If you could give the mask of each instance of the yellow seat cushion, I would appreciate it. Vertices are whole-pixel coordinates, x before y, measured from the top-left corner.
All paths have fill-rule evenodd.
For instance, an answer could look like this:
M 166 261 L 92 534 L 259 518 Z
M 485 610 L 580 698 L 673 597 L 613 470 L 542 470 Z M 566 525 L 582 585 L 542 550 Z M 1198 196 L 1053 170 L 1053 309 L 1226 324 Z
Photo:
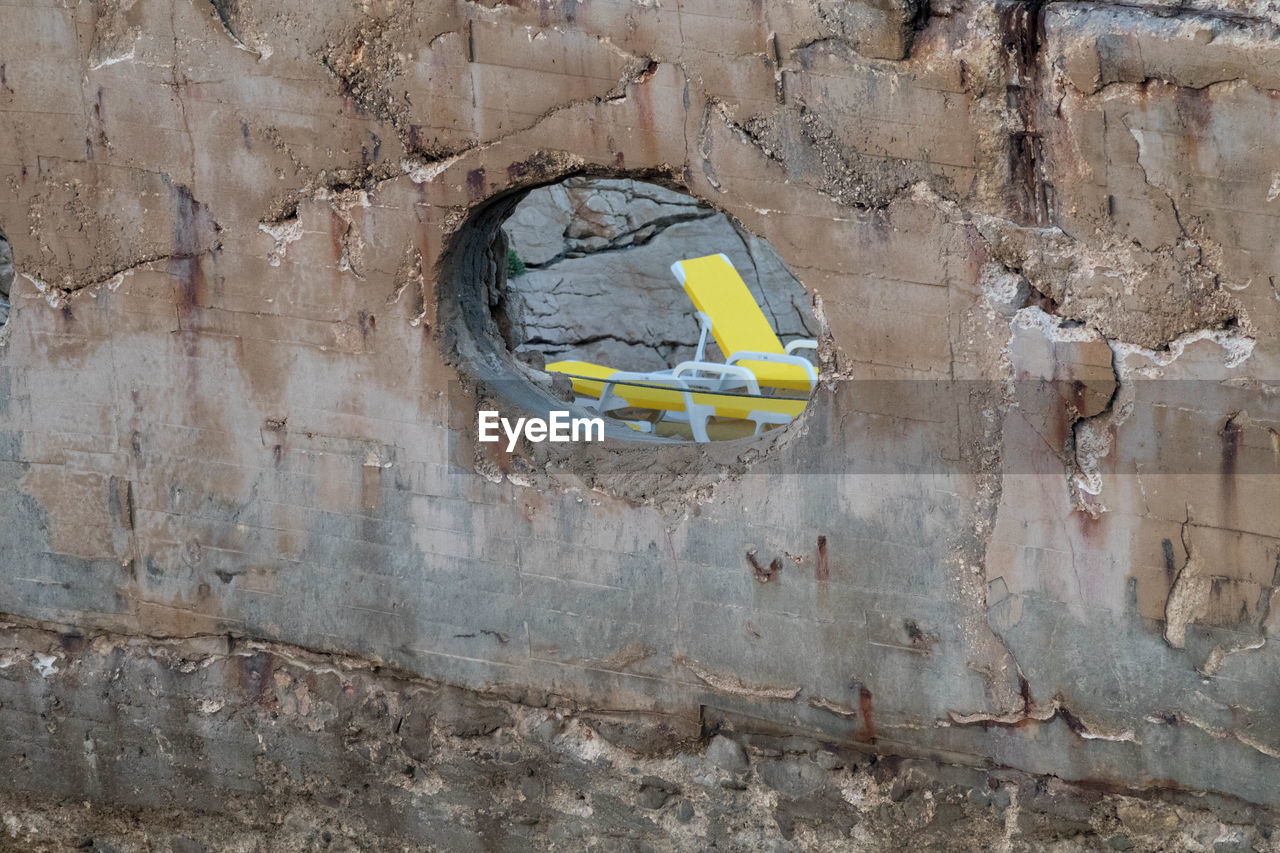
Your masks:
M 802 399 L 780 398 L 701 391 L 692 391 L 692 398 L 695 403 L 712 407 L 717 417 L 747 419 L 754 412 L 769 412 L 785 414 L 793 418 L 803 412 L 808 401 Z M 552 363 L 545 366 L 548 372 L 568 375 L 577 393 L 599 399 L 609 378 L 619 371 L 613 368 L 588 362 L 571 360 Z M 638 384 L 616 384 L 613 391 L 631 406 L 662 411 L 685 411 L 684 395 L 680 390 L 651 386 L 637 380 Z M 809 387 L 806 379 L 804 390 Z
M 713 335 L 721 351 L 727 358 L 738 352 L 758 352 L 785 355 L 784 347 L 755 299 L 734 267 L 719 254 L 704 257 L 679 261 L 684 273 L 683 287 L 696 308 L 711 318 Z M 760 385 L 809 392 L 811 388 L 808 373 L 799 365 L 753 360 L 735 362 L 752 371 Z
M 598 399 L 603 395 L 606 381 L 619 370 L 613 368 L 588 362 L 571 360 L 552 363 L 545 366 L 548 372 L 565 374 L 569 376 L 576 393 Z M 630 405 L 641 408 L 670 411 L 685 411 L 683 394 L 673 389 L 656 387 L 640 387 L 630 384 L 615 386 L 615 393 Z

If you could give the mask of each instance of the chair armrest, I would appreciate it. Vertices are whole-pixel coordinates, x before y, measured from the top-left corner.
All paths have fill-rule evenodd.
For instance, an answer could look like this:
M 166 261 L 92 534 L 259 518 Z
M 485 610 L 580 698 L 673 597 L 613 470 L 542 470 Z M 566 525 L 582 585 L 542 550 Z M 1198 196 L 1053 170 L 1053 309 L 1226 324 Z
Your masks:
M 742 360 L 763 361 L 788 364 L 800 367 L 805 370 L 812 389 L 817 384 L 817 373 L 812 363 L 807 359 L 796 355 L 747 351 L 741 351 L 733 354 L 726 360 L 730 365 Z
M 607 385 L 619 384 L 642 383 L 669 387 L 677 390 L 689 388 L 685 379 L 675 376 L 672 370 L 663 371 L 635 372 L 616 371 L 605 380 Z
M 684 377 L 685 373 L 698 372 L 715 374 L 722 379 L 729 378 L 741 380 L 746 384 L 749 393 L 757 396 L 761 394 L 755 375 L 747 368 L 735 365 L 698 361 L 686 361 L 677 365 L 670 373 L 675 377 Z M 686 377 L 694 381 L 702 377 Z M 712 390 L 724 390 L 722 387 Z M 716 384 L 723 386 L 723 381 Z
M 619 408 L 625 408 L 628 404 L 624 398 L 615 392 L 616 385 L 642 384 L 656 385 L 683 392 L 687 404 L 693 401 L 689 395 L 690 387 L 685 380 L 674 377 L 670 371 L 650 372 L 629 372 L 619 371 L 610 375 L 604 384 L 600 399 L 600 412 L 606 412 Z
M 817 341 L 812 339 L 797 339 L 785 345 L 784 350 L 787 355 L 793 354 L 795 350 L 805 349 L 806 350 L 817 350 L 818 346 Z

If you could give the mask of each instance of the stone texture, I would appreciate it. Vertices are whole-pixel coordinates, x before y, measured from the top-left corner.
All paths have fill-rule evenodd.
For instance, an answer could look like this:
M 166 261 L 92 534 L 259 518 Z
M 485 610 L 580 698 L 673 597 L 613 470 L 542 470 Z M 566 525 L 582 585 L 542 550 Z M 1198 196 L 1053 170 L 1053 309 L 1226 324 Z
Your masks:
M 1275 596 L 1280 537 L 1275 458 L 1280 311 L 1275 283 L 1276 9 L 1257 3 L 931 3 L 905 40 L 905 4 L 845 3 L 851 22 L 885 27 L 856 45 L 832 32 L 828 4 L 693 0 L 671 3 L 106 3 L 9 5 L 0 32 L 0 221 L 18 264 L 0 350 L 0 607 L 19 625 L 0 673 L 8 761 L 0 778 L 8 846 L 219 847 L 564 847 L 591 830 L 579 795 L 592 787 L 590 825 L 617 832 L 599 846 L 669 847 L 1099 847 L 1122 835 L 1138 849 L 1270 848 L 1280 791 Z M 525 191 L 584 175 L 676 185 L 768 243 L 813 299 L 824 378 L 801 422 L 758 439 L 700 447 L 612 432 L 603 446 L 526 446 L 510 456 L 473 440 L 477 409 L 493 404 L 516 416 L 546 412 L 550 398 L 500 337 L 501 222 Z M 947 785 L 875 777 L 895 754 L 1003 770 Z M 1020 402 L 1015 363 L 1092 388 L 1073 412 L 1059 396 Z M 723 730 L 751 751 L 751 769 L 731 779 L 703 759 L 701 738 Z M 654 811 L 635 808 L 646 775 L 680 787 Z M 572 772 L 542 777 L 558 743 Z M 601 731 L 644 754 L 600 749 Z M 746 555 L 779 571 L 761 585 Z
M 707 761 L 726 772 L 737 774 L 746 771 L 748 767 L 748 761 L 743 748 L 731 739 L 723 735 L 717 735 L 709 742 L 706 752 Z
M 503 226 L 512 247 L 528 265 L 540 267 L 566 256 L 575 257 L 608 248 L 619 249 L 650 240 L 665 227 L 676 222 L 714 216 L 714 211 L 704 203 L 687 195 L 653 184 L 628 180 L 574 177 L 559 183 L 533 190 L 521 200 Z
M 531 191 L 502 226 L 512 249 L 530 269 L 507 281 L 503 294 L 508 344 L 518 353 L 537 350 L 546 361 L 581 359 L 633 370 L 661 369 L 694 357 L 699 333 L 692 304 L 669 270 L 672 261 L 722 252 L 729 256 L 782 340 L 814 336 L 816 327 L 806 293 L 768 243 L 737 228 L 723 215 L 690 197 L 656 185 L 626 180 L 571 178 L 561 183 Z M 711 357 L 721 358 L 712 339 Z

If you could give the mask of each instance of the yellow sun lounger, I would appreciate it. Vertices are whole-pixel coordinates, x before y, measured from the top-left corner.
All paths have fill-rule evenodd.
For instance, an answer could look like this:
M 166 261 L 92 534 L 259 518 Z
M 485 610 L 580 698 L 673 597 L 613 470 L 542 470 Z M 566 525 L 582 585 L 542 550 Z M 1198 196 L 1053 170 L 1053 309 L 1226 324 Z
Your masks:
M 787 424 L 804 410 L 808 400 L 760 396 L 754 380 L 743 379 L 749 386 L 749 393 L 728 393 L 698 388 L 699 380 L 681 375 L 694 369 L 731 368 L 724 374 L 736 379 L 746 370 L 732 366 L 687 362 L 669 371 L 642 373 L 621 371 L 599 364 L 571 360 L 547 364 L 546 371 L 569 376 L 580 404 L 605 412 L 631 407 L 682 413 L 686 416 L 696 442 L 708 442 L 707 421 L 712 416 L 753 421 L 756 435 L 767 425 Z
M 728 364 L 747 367 L 761 386 L 809 392 L 816 385 L 817 377 L 813 364 L 803 357 L 793 354 L 800 349 L 816 349 L 816 341 L 805 339 L 794 341 L 784 347 L 755 299 L 726 255 L 718 254 L 698 258 L 676 261 L 670 268 L 694 304 L 703 327 L 695 360 L 703 362 L 708 328 L 714 337 Z

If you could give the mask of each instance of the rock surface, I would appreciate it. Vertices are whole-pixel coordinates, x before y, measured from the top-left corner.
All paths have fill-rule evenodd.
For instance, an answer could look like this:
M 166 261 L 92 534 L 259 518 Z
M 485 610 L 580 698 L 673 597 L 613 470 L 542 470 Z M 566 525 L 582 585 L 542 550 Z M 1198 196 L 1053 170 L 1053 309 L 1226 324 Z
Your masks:
M 728 255 L 783 341 L 814 336 L 816 330 L 807 294 L 766 242 L 734 226 L 726 216 L 684 194 L 641 181 L 577 178 L 531 191 L 502 226 L 511 246 L 529 270 L 507 281 L 504 308 L 510 327 L 508 342 L 517 353 L 537 350 L 548 362 L 563 359 L 595 361 L 626 370 L 663 369 L 694 356 L 699 334 L 693 306 L 668 267 L 677 260 L 721 252 Z M 720 357 L 712 339 L 709 353 L 716 361 Z

